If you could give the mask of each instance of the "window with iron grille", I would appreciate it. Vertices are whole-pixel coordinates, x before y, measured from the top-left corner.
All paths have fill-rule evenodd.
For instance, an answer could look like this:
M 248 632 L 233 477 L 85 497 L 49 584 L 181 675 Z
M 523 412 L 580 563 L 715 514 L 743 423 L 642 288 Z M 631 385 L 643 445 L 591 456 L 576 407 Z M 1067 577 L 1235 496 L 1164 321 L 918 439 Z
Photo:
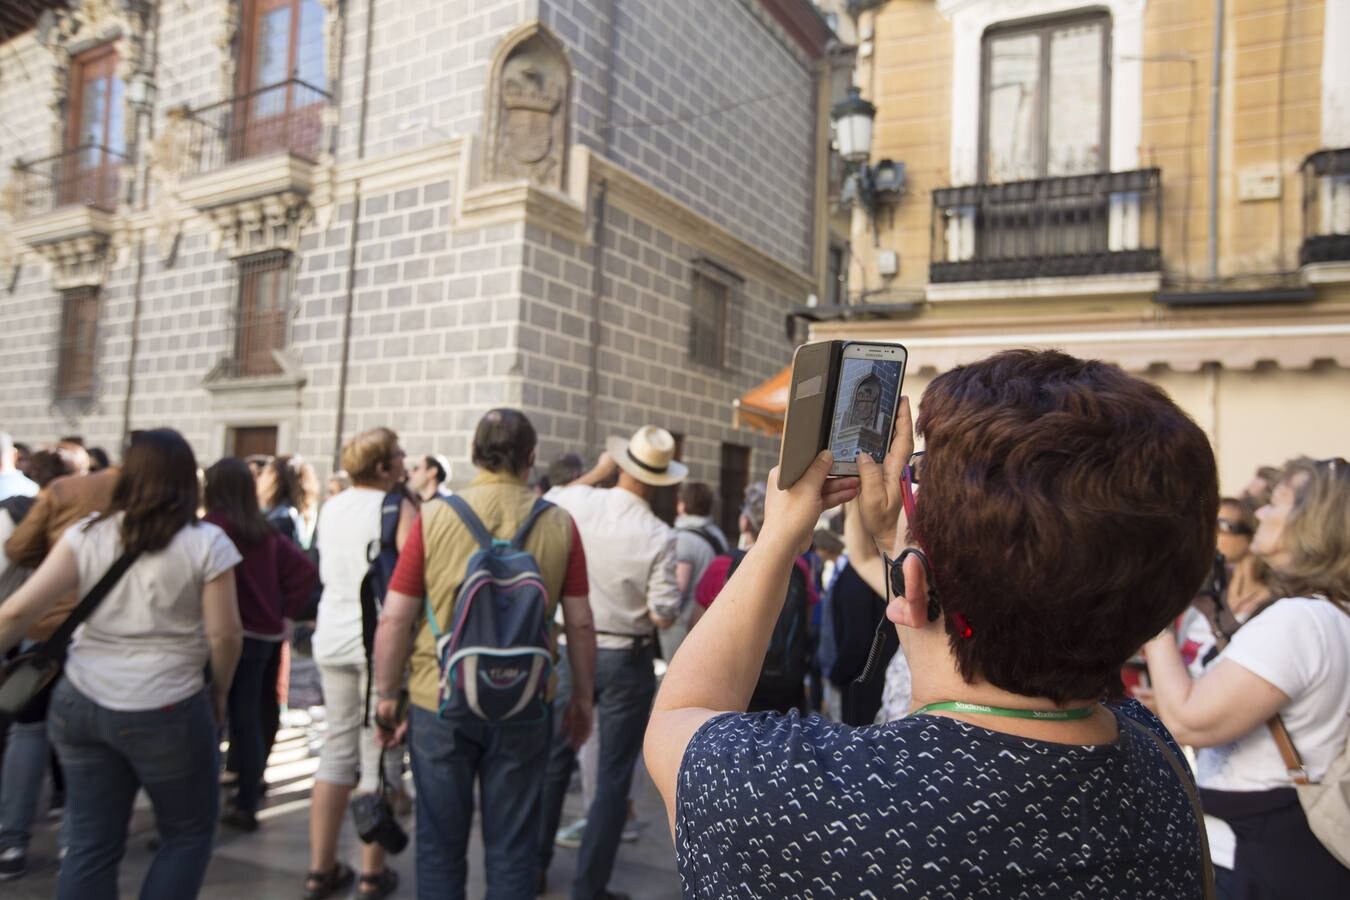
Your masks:
M 63 291 L 56 392 L 57 399 L 89 398 L 93 392 L 98 307 L 98 287 L 80 287 Z
M 289 313 L 290 267 L 290 254 L 284 251 L 275 251 L 244 258 L 238 261 L 238 276 L 239 294 L 235 332 L 234 369 L 237 376 L 249 376 L 278 374 L 281 370 L 274 357 L 274 351 L 285 348 L 287 319 Z
M 722 368 L 726 363 L 726 349 L 728 325 L 729 285 L 696 268 L 693 274 L 692 299 L 689 338 L 689 355 L 692 362 Z

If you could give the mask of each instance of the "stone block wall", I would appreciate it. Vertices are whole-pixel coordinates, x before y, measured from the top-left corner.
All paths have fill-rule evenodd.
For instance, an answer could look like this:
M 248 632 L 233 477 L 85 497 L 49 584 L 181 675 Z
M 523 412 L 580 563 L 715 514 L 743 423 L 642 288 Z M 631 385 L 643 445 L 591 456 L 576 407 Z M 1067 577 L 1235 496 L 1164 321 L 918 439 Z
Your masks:
M 616 0 L 613 119 L 609 126 L 609 155 L 619 164 L 752 244 L 804 271 L 810 270 L 813 210 L 815 110 L 812 72 L 785 37 L 749 2 L 689 2 L 685 0 Z M 574 139 L 599 151 L 605 146 L 604 129 L 609 3 L 604 0 L 540 0 L 540 17 L 568 45 L 575 73 Z

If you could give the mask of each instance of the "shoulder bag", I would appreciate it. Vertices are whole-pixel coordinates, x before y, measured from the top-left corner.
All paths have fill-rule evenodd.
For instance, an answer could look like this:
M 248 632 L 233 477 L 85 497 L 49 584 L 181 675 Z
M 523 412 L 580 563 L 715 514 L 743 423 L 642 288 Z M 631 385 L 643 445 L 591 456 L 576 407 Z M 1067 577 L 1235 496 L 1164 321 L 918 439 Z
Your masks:
M 30 652 L 18 656 L 0 666 L 0 727 L 7 724 L 15 718 L 53 682 L 60 673 L 69 643 L 75 631 L 94 611 L 137 558 L 138 553 L 124 553 L 119 557 L 46 642 Z

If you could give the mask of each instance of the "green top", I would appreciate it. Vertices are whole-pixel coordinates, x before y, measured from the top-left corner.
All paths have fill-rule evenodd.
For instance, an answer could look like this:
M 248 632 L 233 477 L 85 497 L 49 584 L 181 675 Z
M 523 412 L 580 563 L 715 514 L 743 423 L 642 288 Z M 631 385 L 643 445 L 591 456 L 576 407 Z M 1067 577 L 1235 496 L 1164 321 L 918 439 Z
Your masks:
M 1093 706 L 1060 710 L 1035 710 L 998 707 L 959 701 L 945 701 L 927 704 L 910 715 L 916 715 L 939 711 L 946 711 L 992 715 L 1004 717 L 1058 721 L 1078 720 L 1089 716 L 1096 710 Z

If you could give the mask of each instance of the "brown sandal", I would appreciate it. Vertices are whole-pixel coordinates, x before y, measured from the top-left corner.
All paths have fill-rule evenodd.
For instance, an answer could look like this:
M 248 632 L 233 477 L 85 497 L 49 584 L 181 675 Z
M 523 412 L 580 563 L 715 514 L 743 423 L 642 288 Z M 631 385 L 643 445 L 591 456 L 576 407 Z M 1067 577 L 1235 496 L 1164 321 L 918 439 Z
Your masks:
M 344 863 L 339 861 L 328 872 L 314 871 L 307 872 L 304 900 L 324 900 L 349 887 L 355 876 L 355 871 Z M 311 883 L 316 886 L 310 888 Z
M 361 900 L 382 900 L 394 893 L 399 884 L 399 877 L 397 872 L 386 867 L 382 872 L 374 874 L 364 874 L 360 875 L 357 897 Z

